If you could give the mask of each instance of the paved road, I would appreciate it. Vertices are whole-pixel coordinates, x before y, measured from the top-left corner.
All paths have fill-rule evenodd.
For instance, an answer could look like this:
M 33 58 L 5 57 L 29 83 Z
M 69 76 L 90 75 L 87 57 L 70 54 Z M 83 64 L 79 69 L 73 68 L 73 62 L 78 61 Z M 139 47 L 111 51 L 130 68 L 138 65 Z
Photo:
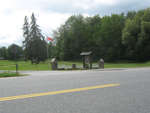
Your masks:
M 30 98 L 20 99 L 5 101 L 0 101 L 0 113 L 150 113 L 150 68 L 139 68 L 135 69 L 116 69 L 102 70 L 80 71 L 71 71 L 67 72 L 59 71 L 60 72 L 54 71 L 50 72 L 46 71 L 42 71 L 34 72 L 31 71 L 27 72 L 23 72 L 21 73 L 31 74 L 31 76 L 28 76 L 16 78 L 0 78 L 0 100 L 4 97 L 8 97 L 15 96 L 32 94 L 37 93 L 53 92 L 56 91 L 72 89 L 88 87 L 109 84 L 120 84 L 120 86 L 102 88 L 98 88 L 90 90 L 75 92 L 65 93 L 53 95 L 39 96 Z

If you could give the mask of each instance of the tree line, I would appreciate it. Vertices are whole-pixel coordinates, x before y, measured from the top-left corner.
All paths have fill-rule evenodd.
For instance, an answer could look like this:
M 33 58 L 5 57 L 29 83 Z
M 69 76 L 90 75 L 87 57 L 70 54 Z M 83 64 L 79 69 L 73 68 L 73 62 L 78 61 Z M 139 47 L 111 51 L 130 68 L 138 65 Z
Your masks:
M 1 47 L 0 50 L 0 59 L 9 60 L 23 60 L 24 53 L 23 55 L 24 52 L 21 46 L 14 44 L 10 44 L 12 45 L 8 46 L 8 48 L 4 47 Z
M 107 16 L 101 17 L 98 15 L 96 15 L 92 17 L 85 17 L 81 15 L 75 15 L 71 16 L 68 20 L 55 31 L 54 32 L 54 37 L 56 41 L 56 44 L 55 44 L 53 49 L 56 51 L 52 53 L 52 54 L 62 60 L 76 60 L 81 59 L 80 57 L 80 53 L 84 51 L 92 51 L 93 53 L 93 59 L 97 60 L 101 58 L 104 58 L 106 62 L 107 61 L 111 62 L 123 60 L 133 61 L 137 62 L 141 62 L 150 60 L 150 8 L 147 9 L 138 11 L 131 11 L 126 14 L 112 14 L 111 16 Z
M 13 59 L 21 57 L 27 60 L 31 60 L 32 62 L 36 60 L 38 64 L 41 61 L 45 61 L 48 57 L 50 58 L 55 57 L 60 60 L 81 60 L 80 52 L 93 51 L 93 60 L 99 60 L 100 58 L 104 58 L 104 60 L 109 62 L 120 61 L 124 60 L 138 62 L 142 62 L 150 60 L 150 8 L 142 10 L 136 11 L 130 11 L 126 14 L 112 14 L 111 16 L 107 16 L 101 17 L 98 15 L 91 17 L 85 17 L 81 15 L 74 15 L 68 18 L 66 22 L 57 29 L 58 30 L 53 31 L 53 37 L 54 41 L 48 44 L 45 40 L 45 38 L 42 34 L 39 25 L 37 25 L 35 16 L 33 12 L 30 23 L 27 18 L 29 17 L 25 16 L 23 27 L 23 35 L 24 39 L 23 43 L 23 47 L 17 47 L 14 44 L 7 48 L 4 47 L 0 48 L 0 57 L 4 56 L 3 57 L 7 59 L 12 59 L 12 56 L 14 57 Z M 14 55 L 9 55 L 12 50 Z M 12 48 L 18 48 L 18 50 L 14 49 Z M 20 55 L 17 54 L 20 53 Z M 48 49 L 48 54 L 47 52 Z

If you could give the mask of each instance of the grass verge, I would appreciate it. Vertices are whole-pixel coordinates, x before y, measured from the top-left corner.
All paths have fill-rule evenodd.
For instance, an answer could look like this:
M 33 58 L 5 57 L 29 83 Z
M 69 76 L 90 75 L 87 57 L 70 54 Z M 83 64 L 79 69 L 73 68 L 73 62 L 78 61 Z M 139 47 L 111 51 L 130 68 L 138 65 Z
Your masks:
M 26 75 L 18 73 L 12 72 L 2 72 L 4 73 L 0 73 L 0 78 L 7 77 L 17 77 L 24 76 Z

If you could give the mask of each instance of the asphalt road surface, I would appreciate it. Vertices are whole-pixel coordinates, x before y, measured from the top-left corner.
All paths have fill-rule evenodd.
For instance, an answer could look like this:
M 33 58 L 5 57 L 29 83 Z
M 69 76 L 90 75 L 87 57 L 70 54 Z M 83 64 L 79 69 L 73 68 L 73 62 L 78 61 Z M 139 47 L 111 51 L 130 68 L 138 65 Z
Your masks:
M 21 73 L 30 74 L 30 76 L 19 77 L 5 78 L 0 78 L 0 113 L 150 113 L 150 68 L 137 68 L 133 69 L 111 69 L 101 70 L 79 71 L 38 71 L 34 72 L 30 71 Z

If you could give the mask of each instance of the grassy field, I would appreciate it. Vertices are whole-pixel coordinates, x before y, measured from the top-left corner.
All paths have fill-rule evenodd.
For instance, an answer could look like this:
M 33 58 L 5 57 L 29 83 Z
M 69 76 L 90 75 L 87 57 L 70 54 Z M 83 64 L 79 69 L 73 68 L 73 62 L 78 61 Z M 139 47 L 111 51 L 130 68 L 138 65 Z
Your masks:
M 105 68 L 132 68 L 145 67 L 150 67 L 150 62 L 146 62 L 144 63 L 105 63 Z
M 30 61 L 24 62 L 26 61 L 19 61 L 17 62 L 5 60 L 0 60 L 0 70 L 15 70 L 16 68 L 16 62 L 18 65 L 19 70 L 51 70 L 50 60 L 48 64 L 48 61 L 44 62 L 42 62 L 39 64 L 31 64 L 31 63 Z M 77 65 L 81 65 L 80 66 L 83 64 L 79 62 L 67 62 L 61 61 L 57 64 L 59 64 L 59 67 L 63 68 L 67 68 L 72 67 L 70 66 L 74 63 Z
M 29 62 L 22 61 L 14 62 L 15 61 L 0 60 L 0 70 L 14 70 L 16 69 L 15 64 L 17 63 L 19 66 L 19 70 L 51 70 L 50 62 L 48 65 L 48 61 L 46 62 L 42 62 L 39 64 L 33 64 L 32 66 L 31 62 L 27 61 Z M 150 67 L 150 62 L 145 62 L 147 63 L 105 63 L 105 68 L 128 68 L 143 67 Z M 64 68 L 71 68 L 72 64 L 76 64 L 78 68 L 79 66 L 81 69 L 82 65 L 82 62 L 69 62 L 61 61 L 59 62 L 58 63 L 59 67 Z M 97 63 L 92 64 L 94 65 L 95 68 L 97 65 Z
M 7 77 L 13 77 L 26 76 L 19 73 L 11 72 L 2 72 L 4 73 L 0 73 L 0 78 Z

